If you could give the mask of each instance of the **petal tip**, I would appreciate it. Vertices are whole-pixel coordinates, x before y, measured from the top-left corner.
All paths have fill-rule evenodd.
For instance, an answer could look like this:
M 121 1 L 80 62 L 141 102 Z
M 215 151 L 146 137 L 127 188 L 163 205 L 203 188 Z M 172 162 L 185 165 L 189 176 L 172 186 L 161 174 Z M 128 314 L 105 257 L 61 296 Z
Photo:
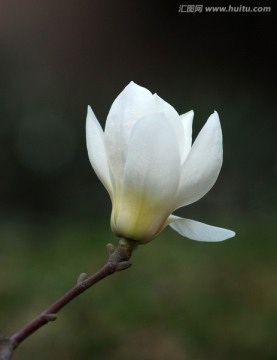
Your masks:
M 194 115 L 194 110 L 191 110 L 187 112 L 180 115 L 180 118 L 183 119 L 191 119 L 189 120 L 193 121 Z
M 133 81 L 128 82 L 130 83 L 125 87 L 139 87 L 139 85 L 132 80 Z
M 192 109 L 190 110 L 185 114 L 188 115 L 194 116 L 194 110 Z
M 87 114 L 91 114 L 92 113 L 92 109 L 90 105 L 88 105 L 87 108 Z
M 233 231 L 228 229 L 223 228 L 221 229 L 225 232 L 222 233 L 221 237 L 220 237 L 215 241 L 220 242 L 221 242 L 229 239 L 234 237 L 237 234 Z
M 193 120 L 195 112 L 194 114 L 194 110 L 191 110 L 187 113 L 190 117 L 191 115 L 192 120 Z
M 90 123 L 96 120 L 96 117 L 91 107 L 88 104 L 87 109 L 87 113 L 86 122 L 88 127 L 90 125 L 88 124 L 92 124 Z
M 219 115 L 217 111 L 215 109 L 214 111 L 210 116 L 208 120 L 213 121 L 219 123 L 220 123 Z
M 215 110 L 209 117 L 204 126 L 202 129 L 204 128 L 208 129 L 213 132 L 216 131 L 222 135 L 221 125 L 218 113 Z
M 231 230 L 229 230 L 230 234 L 229 238 L 232 238 L 236 236 L 236 232 L 235 232 Z

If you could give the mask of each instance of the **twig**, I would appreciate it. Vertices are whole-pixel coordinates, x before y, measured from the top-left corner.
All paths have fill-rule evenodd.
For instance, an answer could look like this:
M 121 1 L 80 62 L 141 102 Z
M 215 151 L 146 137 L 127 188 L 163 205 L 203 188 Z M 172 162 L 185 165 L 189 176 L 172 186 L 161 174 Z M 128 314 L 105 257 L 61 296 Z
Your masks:
M 124 239 L 120 239 L 119 244 L 116 248 L 111 244 L 106 245 L 110 256 L 106 264 L 97 272 L 89 277 L 83 273 L 78 277 L 77 284 L 38 316 L 29 323 L 17 331 L 12 335 L 10 337 L 0 336 L 0 360 L 8 360 L 12 359 L 14 351 L 24 340 L 30 336 L 40 328 L 48 323 L 48 322 L 56 320 L 57 314 L 61 309 L 78 296 L 96 283 L 117 271 L 127 269 L 131 265 L 129 261 L 131 257 L 134 247 L 133 243 Z

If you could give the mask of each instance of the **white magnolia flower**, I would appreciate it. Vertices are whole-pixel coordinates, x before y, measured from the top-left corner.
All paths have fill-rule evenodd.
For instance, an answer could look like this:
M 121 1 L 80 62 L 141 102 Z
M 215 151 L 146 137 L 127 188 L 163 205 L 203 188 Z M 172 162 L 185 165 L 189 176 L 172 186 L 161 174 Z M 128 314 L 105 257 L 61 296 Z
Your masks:
M 193 110 L 180 116 L 174 108 L 157 95 L 131 82 L 119 95 L 113 103 L 108 115 L 104 133 L 90 106 L 88 110 L 86 128 L 88 154 L 91 163 L 97 175 L 109 193 L 112 203 L 111 228 L 117 236 L 143 243 L 147 243 L 156 236 L 168 225 L 182 235 L 190 239 L 202 241 L 221 241 L 236 235 L 233 231 L 204 224 L 172 215 L 176 209 L 190 204 L 202 198 L 213 186 L 219 174 L 222 163 L 222 133 L 218 115 L 215 111 L 209 118 L 192 145 L 192 130 Z

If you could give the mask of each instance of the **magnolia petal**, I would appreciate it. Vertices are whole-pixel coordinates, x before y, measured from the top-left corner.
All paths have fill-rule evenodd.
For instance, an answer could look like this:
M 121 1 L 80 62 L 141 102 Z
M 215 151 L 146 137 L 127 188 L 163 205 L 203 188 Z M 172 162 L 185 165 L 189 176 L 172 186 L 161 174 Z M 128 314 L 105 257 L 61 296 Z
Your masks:
M 222 164 L 223 153 L 222 144 L 222 133 L 218 115 L 215 111 L 209 118 L 194 142 L 190 151 L 182 167 L 180 185 L 177 195 L 176 202 L 176 209 L 183 206 L 193 203 L 203 197 L 213 186 L 219 174 Z
M 192 220 L 186 219 L 171 215 L 168 222 L 171 228 L 172 228 L 181 235 L 186 237 L 192 240 L 210 242 L 217 242 L 225 240 L 235 236 L 235 232 L 227 229 L 213 226 Z
M 113 175 L 117 179 L 123 177 L 123 171 L 126 159 L 129 139 L 132 129 L 138 119 L 146 115 L 146 114 L 154 112 L 154 102 L 152 93 L 147 89 L 137 85 L 133 82 L 130 82 L 114 101 L 108 114 L 105 129 L 105 142 Z
M 181 164 L 183 164 L 189 153 L 191 149 L 192 141 L 192 125 L 194 114 L 193 110 L 181 115 L 180 118 L 182 122 L 184 134 L 184 145 L 183 152 L 181 158 Z
M 154 98 L 155 104 L 155 112 L 159 112 L 164 114 L 165 115 L 167 120 L 172 127 L 175 133 L 176 138 L 178 143 L 180 154 L 182 154 L 184 150 L 184 134 L 183 130 L 182 123 L 180 120 L 180 117 L 177 111 L 168 103 L 156 94 L 153 95 Z
M 86 123 L 86 137 L 87 147 L 89 159 L 94 170 L 96 174 L 103 184 L 112 197 L 112 182 L 110 174 L 108 162 L 107 155 L 104 142 L 104 134 L 102 129 L 90 106 L 88 106 L 88 109 Z
M 136 124 L 131 135 L 126 164 L 123 177 L 122 190 L 120 198 L 116 200 L 116 207 L 113 211 L 111 222 L 113 230 L 117 235 L 136 240 L 143 243 L 149 241 L 159 233 L 164 227 L 167 219 L 173 208 L 173 201 L 178 187 L 180 174 L 180 162 L 178 146 L 174 132 L 163 114 L 153 114 L 144 117 Z

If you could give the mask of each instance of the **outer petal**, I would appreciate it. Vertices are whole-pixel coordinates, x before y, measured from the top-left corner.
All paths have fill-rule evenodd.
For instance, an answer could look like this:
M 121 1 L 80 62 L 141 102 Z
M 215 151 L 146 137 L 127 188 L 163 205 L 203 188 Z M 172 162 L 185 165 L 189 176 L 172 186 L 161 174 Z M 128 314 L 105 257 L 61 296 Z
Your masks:
M 155 112 L 160 112 L 164 114 L 165 114 L 167 121 L 169 122 L 173 129 L 175 133 L 176 139 L 178 143 L 180 154 L 182 154 L 184 150 L 184 132 L 182 126 L 182 122 L 180 121 L 180 117 L 176 110 L 168 103 L 156 94 L 154 94 L 155 108 Z
M 214 184 L 219 174 L 222 164 L 223 153 L 222 144 L 222 133 L 218 115 L 216 112 L 211 115 L 197 137 L 182 167 L 180 186 L 177 194 L 176 203 L 176 209 L 194 202 L 203 197 L 211 188 Z
M 180 174 L 180 162 L 178 146 L 174 132 L 163 114 L 152 114 L 141 119 L 134 128 L 131 136 L 122 185 L 122 192 L 116 200 L 116 205 L 113 209 L 111 223 L 113 231 L 119 236 L 136 240 L 142 243 L 150 241 L 154 237 L 164 228 L 167 219 L 172 211 L 174 199 L 178 187 Z
M 90 106 L 88 106 L 88 109 L 86 123 L 86 132 L 87 148 L 90 161 L 93 168 L 95 172 L 109 193 L 111 197 L 113 191 L 112 182 L 109 169 L 108 161 L 104 141 L 103 131 L 101 127 Z
M 181 163 L 183 164 L 189 153 L 191 149 L 192 141 L 192 125 L 194 114 L 194 113 L 192 110 L 180 116 L 180 118 L 182 122 L 184 134 L 184 146 L 181 158 Z
M 169 219 L 169 225 L 176 231 L 180 234 L 192 240 L 211 242 L 217 242 L 222 241 L 235 236 L 235 232 L 227 229 L 208 225 L 203 223 L 192 220 L 186 219 L 171 215 Z
M 105 129 L 105 140 L 107 151 L 109 157 L 111 169 L 115 179 L 122 178 L 123 174 L 123 171 L 126 159 L 129 139 L 132 129 L 138 119 L 150 113 L 154 113 L 154 101 L 152 93 L 148 90 L 135 84 L 134 82 L 131 82 L 119 95 L 115 100 L 112 105 L 107 118 Z

